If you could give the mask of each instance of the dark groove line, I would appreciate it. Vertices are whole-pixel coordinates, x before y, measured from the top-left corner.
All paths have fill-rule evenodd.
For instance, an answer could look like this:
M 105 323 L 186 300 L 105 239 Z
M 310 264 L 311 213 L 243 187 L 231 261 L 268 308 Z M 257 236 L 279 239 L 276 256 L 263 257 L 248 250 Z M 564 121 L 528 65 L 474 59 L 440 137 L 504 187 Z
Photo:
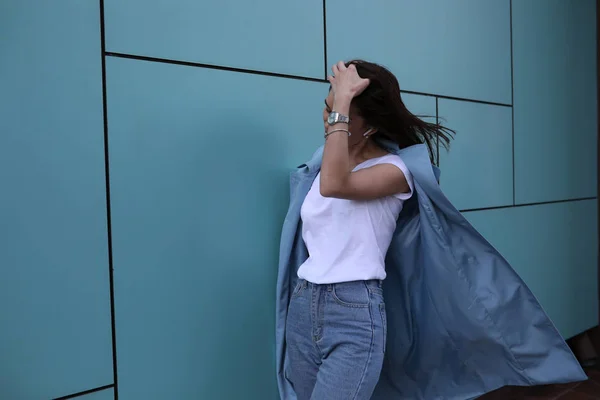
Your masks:
M 114 387 L 114 384 L 110 384 L 108 385 L 107 385 L 88 390 L 75 393 L 60 397 L 53 399 L 54 400 L 65 400 L 74 398 L 98 392 L 109 389 Z
M 462 213 L 493 210 L 504 209 L 517 208 L 535 206 L 556 204 L 585 201 L 590 200 L 594 200 L 598 198 L 597 196 L 591 196 L 593 197 L 588 197 L 568 199 L 540 202 L 524 203 L 512 205 L 499 206 L 468 209 L 459 210 Z
M 597 78 L 597 85 L 596 89 L 597 93 L 597 115 L 600 115 L 600 28 L 599 30 L 600 22 L 600 1 L 596 0 L 596 38 L 597 46 L 596 50 L 597 72 L 596 70 Z M 598 241 L 599 246 L 598 249 L 598 263 L 597 267 L 598 275 L 597 282 L 600 288 L 600 204 L 598 204 L 597 211 L 597 232 L 599 240 Z M 597 194 L 600 194 L 600 161 L 597 156 Z M 597 154 L 600 154 L 600 122 L 597 117 Z M 598 300 L 600 303 L 600 290 L 598 296 Z M 600 309 L 598 315 L 600 319 Z
M 112 350 L 114 399 L 118 400 L 118 384 L 117 361 L 116 336 L 115 308 L 114 285 L 114 270 L 113 257 L 112 234 L 111 205 L 110 178 L 109 144 L 108 129 L 107 100 L 105 44 L 105 37 L 104 0 L 99 0 L 100 14 L 101 63 L 102 79 L 103 120 L 104 138 L 105 175 L 106 195 L 107 241 L 108 252 L 109 276 L 110 305 L 111 319 L 111 328 Z
M 512 105 L 510 104 L 496 102 L 481 100 L 465 98 L 445 95 L 428 93 L 408 90 L 401 90 L 402 93 L 412 94 L 431 97 L 435 97 L 440 99 L 461 101 L 466 102 L 481 104 L 498 106 L 505 107 L 512 107 Z
M 436 157 L 436 164 L 439 168 L 440 166 L 440 157 L 439 155 L 440 151 L 439 136 L 436 136 L 436 144 L 437 148 Z M 440 125 L 439 110 L 439 98 L 437 97 L 435 98 L 436 118 L 436 125 Z
M 327 48 L 327 27 L 326 6 L 326 0 L 323 0 L 323 23 L 324 45 L 324 78 L 327 79 L 328 73 L 328 69 Z
M 513 50 L 513 33 L 512 10 L 512 0 L 510 0 L 509 6 L 510 12 L 509 20 L 510 22 L 510 56 L 511 78 L 511 104 L 513 105 L 511 109 L 511 118 L 512 140 L 512 189 L 513 205 L 517 204 L 516 203 L 516 178 L 515 155 L 515 133 L 514 114 L 515 116 L 514 107 L 514 64 L 513 57 L 514 59 Z
M 287 74 L 247 69 L 200 63 L 178 60 L 122 53 L 114 52 L 104 52 L 105 55 L 111 57 L 170 64 L 202 68 L 232 72 L 281 78 L 324 83 L 330 83 L 325 79 Z M 411 94 L 429 97 L 434 97 L 449 100 L 453 100 L 474 103 L 499 106 L 504 107 L 513 107 L 509 104 L 465 98 L 429 93 L 407 90 L 401 90 L 402 93 Z
M 262 71 L 247 69 L 214 65 L 193 62 L 169 59 L 135 55 L 129 54 L 110 52 L 105 52 L 106 56 L 138 60 L 152 62 L 165 63 L 170 64 L 187 66 L 226 71 L 274 77 L 308 81 L 324 83 L 328 83 L 327 79 L 321 79 L 317 78 L 286 74 Z

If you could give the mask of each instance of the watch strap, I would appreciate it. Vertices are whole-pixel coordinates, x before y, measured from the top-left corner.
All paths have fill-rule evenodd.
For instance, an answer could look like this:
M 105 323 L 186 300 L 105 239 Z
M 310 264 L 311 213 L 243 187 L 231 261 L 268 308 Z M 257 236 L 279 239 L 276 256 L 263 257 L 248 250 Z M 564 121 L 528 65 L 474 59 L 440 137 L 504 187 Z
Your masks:
M 349 117 L 339 113 L 340 112 L 332 111 L 329 116 L 328 121 L 328 125 L 333 125 L 339 123 L 344 123 L 348 124 L 350 120 Z

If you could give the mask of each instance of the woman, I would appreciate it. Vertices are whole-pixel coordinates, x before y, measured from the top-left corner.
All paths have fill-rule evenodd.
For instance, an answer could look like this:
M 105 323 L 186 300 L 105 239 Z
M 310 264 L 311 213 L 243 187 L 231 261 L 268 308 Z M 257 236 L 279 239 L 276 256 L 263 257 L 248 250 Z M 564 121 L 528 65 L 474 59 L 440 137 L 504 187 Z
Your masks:
M 384 261 L 403 203 L 412 196 L 412 177 L 400 157 L 387 152 L 370 139 L 375 135 L 384 135 L 405 146 L 426 141 L 432 155 L 437 138 L 448 141 L 444 128 L 424 122 L 411 114 L 402 103 L 398 82 L 390 72 L 374 64 L 355 61 L 347 65 L 341 62 L 334 65 L 329 80 L 331 89 L 325 101 L 323 116 L 325 127 L 325 143 L 322 167 L 303 203 L 301 215 L 303 225 L 302 236 L 310 255 L 298 270 L 299 281 L 289 306 L 287 337 L 289 365 L 288 376 L 299 399 L 370 399 L 378 381 L 384 357 L 386 330 L 386 316 L 381 283 L 386 277 Z
M 325 145 L 291 176 L 291 202 L 282 232 L 277 289 L 277 373 L 281 398 L 286 400 L 437 399 L 470 399 L 505 385 L 534 385 L 582 380 L 586 377 L 576 360 L 531 292 L 499 253 L 480 236 L 439 190 L 436 168 L 431 165 L 439 141 L 446 146 L 453 131 L 422 121 L 410 113 L 402 103 L 397 79 L 383 67 L 363 61 L 336 64 L 330 77 L 331 89 L 324 103 Z

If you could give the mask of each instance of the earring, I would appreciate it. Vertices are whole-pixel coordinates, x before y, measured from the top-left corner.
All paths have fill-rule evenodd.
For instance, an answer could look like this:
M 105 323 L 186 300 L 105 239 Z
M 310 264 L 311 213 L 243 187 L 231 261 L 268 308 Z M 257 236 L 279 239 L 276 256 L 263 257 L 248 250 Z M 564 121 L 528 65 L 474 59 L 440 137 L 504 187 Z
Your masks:
M 371 128 L 369 129 L 362 135 L 366 138 L 368 138 L 370 133 L 375 129 Z

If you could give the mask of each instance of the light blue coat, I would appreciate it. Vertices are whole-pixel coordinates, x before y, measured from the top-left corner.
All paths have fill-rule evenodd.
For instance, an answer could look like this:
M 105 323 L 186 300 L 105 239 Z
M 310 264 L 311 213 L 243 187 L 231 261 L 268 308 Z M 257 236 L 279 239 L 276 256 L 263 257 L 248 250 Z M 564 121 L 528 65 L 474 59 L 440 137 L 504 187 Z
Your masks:
M 389 152 L 400 155 L 413 176 L 415 195 L 405 204 L 386 258 L 387 277 L 384 287 L 388 324 L 386 357 L 381 378 L 373 398 L 384 400 L 407 399 L 470 399 L 505 385 L 535 385 L 585 380 L 586 376 L 565 342 L 532 293 L 508 263 L 467 221 L 443 194 L 438 184 L 439 170 L 431 165 L 426 147 L 420 144 L 400 150 L 393 143 L 379 142 Z M 310 160 L 291 174 L 289 208 L 282 230 L 276 305 L 276 359 L 280 397 L 286 400 L 297 399 L 285 374 L 286 363 L 285 338 L 287 310 L 291 291 L 295 284 L 298 268 L 308 256 L 301 234 L 300 208 L 321 166 L 323 147 Z

